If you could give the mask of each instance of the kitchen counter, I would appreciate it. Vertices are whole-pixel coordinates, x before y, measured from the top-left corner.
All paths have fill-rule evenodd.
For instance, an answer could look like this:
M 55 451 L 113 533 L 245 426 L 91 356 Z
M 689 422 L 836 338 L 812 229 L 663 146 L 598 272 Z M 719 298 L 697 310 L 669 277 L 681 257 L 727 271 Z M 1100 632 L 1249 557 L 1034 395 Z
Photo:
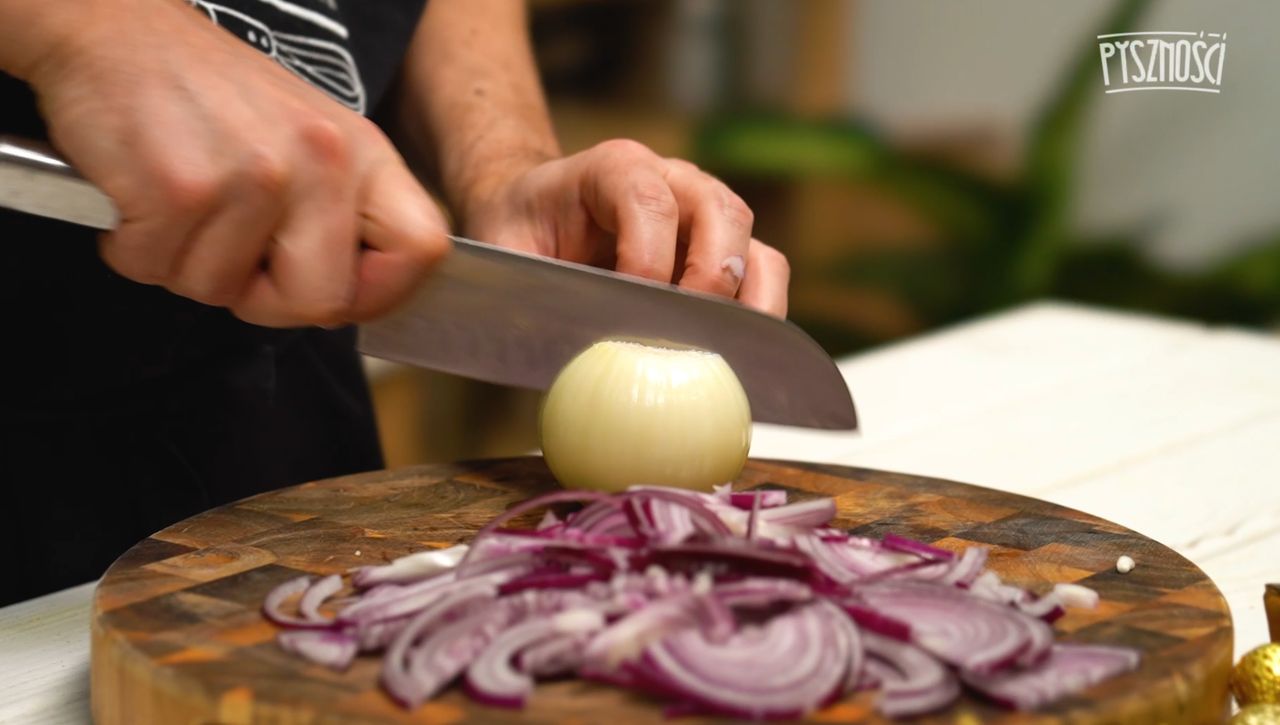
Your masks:
M 759 425 L 753 441 L 752 456 L 798 459 L 895 470 L 958 480 L 1043 498 L 1108 518 L 1171 546 L 1202 567 L 1226 594 L 1235 618 L 1237 655 L 1267 639 L 1261 596 L 1266 581 L 1280 581 L 1274 554 L 1280 545 L 1280 357 L 1280 337 L 1054 303 L 1043 302 L 838 361 L 857 402 L 863 430 L 858 434 L 816 432 Z M 0 609 L 0 723 L 87 723 L 88 623 L 92 584 Z

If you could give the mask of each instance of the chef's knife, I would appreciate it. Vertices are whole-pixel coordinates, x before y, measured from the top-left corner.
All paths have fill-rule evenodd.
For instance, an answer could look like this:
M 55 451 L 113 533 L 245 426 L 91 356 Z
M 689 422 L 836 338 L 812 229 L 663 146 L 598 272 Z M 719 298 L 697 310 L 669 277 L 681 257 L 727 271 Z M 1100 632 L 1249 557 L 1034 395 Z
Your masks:
M 830 357 L 797 326 L 723 299 L 580 265 L 507 250 L 453 236 L 453 251 L 396 314 L 360 327 L 359 349 L 368 355 L 501 384 L 545 390 L 565 363 L 596 340 L 621 337 L 697 347 L 722 354 L 743 383 L 756 421 L 829 429 L 854 429 L 858 425 L 849 389 Z M 69 166 L 47 145 L 0 135 L 0 206 L 100 229 L 112 229 L 119 219 L 112 201 Z

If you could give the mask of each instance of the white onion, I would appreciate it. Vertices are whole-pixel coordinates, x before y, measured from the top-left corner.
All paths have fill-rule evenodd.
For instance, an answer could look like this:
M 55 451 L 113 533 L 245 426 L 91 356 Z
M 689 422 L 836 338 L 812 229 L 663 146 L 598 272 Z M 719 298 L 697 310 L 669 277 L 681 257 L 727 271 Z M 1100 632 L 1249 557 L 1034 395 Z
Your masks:
M 636 484 L 659 484 L 710 491 L 712 486 L 732 480 L 741 472 L 750 446 L 751 426 L 749 403 L 740 382 L 721 356 L 700 350 L 661 347 L 628 341 L 606 341 L 597 343 L 576 357 L 562 370 L 544 398 L 540 421 L 541 444 L 546 462 L 557 479 L 566 487 L 619 491 Z

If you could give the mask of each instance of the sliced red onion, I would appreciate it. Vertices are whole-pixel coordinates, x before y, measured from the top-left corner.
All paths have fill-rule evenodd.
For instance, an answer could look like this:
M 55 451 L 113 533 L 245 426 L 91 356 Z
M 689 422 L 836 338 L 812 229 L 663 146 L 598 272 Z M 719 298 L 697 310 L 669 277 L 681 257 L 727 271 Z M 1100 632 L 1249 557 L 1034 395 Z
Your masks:
M 964 587 L 969 587 L 984 570 L 988 559 L 989 551 L 986 547 L 968 547 L 953 563 L 947 572 L 941 579 L 942 583 L 951 584 Z
M 516 659 L 520 670 L 534 677 L 547 677 L 560 675 L 576 671 L 583 663 L 583 657 L 588 637 L 581 635 L 557 635 L 522 650 Z
M 636 658 L 649 643 L 663 638 L 678 630 L 689 629 L 699 630 L 703 627 L 724 633 L 724 605 L 708 595 L 691 592 L 682 592 L 649 602 L 642 608 L 628 614 L 606 628 L 592 639 L 583 654 L 593 669 L 604 671 L 615 670 L 622 663 Z
M 827 609 L 828 619 L 834 624 L 836 631 L 848 642 L 849 658 L 844 682 L 840 689 L 840 694 L 848 693 L 856 689 L 863 676 L 866 660 L 866 653 L 861 631 L 854 623 L 851 618 L 828 600 L 822 600 L 821 605 Z
M 883 546 L 889 549 L 913 554 L 927 559 L 949 561 L 955 558 L 955 554 L 951 551 L 934 546 L 924 542 L 891 533 L 887 533 L 882 540 Z
M 811 588 L 805 584 L 789 579 L 766 577 L 750 577 L 734 581 L 716 584 L 712 590 L 715 597 L 730 607 L 765 607 L 783 602 L 794 603 L 809 601 L 814 596 Z
M 566 522 L 566 533 L 576 531 L 617 536 L 627 538 L 635 538 L 639 536 L 620 502 L 611 500 L 607 502 L 595 502 L 568 518 Z
M 291 630 L 282 632 L 277 635 L 277 641 L 281 648 L 317 664 L 341 671 L 349 667 L 357 652 L 356 638 L 347 632 L 331 630 Z
M 433 603 L 452 585 L 456 583 L 456 571 L 447 571 L 433 577 L 414 584 L 401 587 L 395 590 L 384 590 L 385 594 L 375 597 L 367 597 L 345 608 L 338 613 L 338 620 L 344 622 L 364 621 L 368 622 L 393 619 L 412 614 Z
M 1017 609 L 1027 615 L 1048 622 L 1052 622 L 1061 617 L 1065 611 L 1058 595 L 1053 591 L 1041 597 L 1023 602 L 1016 603 Z
M 418 654 L 415 648 L 419 640 L 449 626 L 450 616 L 477 607 L 481 613 L 507 610 L 492 606 L 492 600 L 497 594 L 496 587 L 490 584 L 469 585 L 465 584 L 421 611 L 400 631 L 387 649 L 382 670 L 382 682 L 391 695 L 407 707 L 416 707 L 426 701 L 444 684 L 418 675 L 411 670 L 410 656 Z M 464 661 L 453 674 L 461 670 Z
M 1050 627 L 1042 625 L 1041 621 L 1030 619 L 1024 619 L 1024 623 L 1028 636 L 1028 641 L 1023 651 L 1019 653 L 1015 661 L 1016 667 L 1027 667 L 1037 665 L 1045 659 L 1054 643 L 1053 631 Z
M 308 621 L 324 623 L 333 623 L 333 619 L 320 614 L 319 607 L 327 600 L 343 588 L 342 579 L 340 575 L 335 574 L 322 578 L 307 588 L 299 601 L 298 609 L 302 617 Z
M 579 635 L 597 631 L 603 627 L 605 621 L 598 611 L 578 609 L 563 612 L 547 617 L 540 617 L 527 620 L 498 634 L 466 669 L 466 681 L 470 692 L 482 703 L 502 707 L 521 707 L 535 685 L 532 677 L 511 665 L 522 650 L 556 635 Z
M 552 510 L 548 509 L 539 523 L 536 528 L 537 531 L 544 532 L 564 526 L 564 523 Z
M 787 505 L 789 496 L 785 490 L 771 489 L 761 489 L 738 492 L 732 492 L 728 494 L 728 503 L 737 508 L 748 510 L 756 507 L 763 508 L 771 508 Z
M 709 506 L 707 502 L 711 497 L 687 491 L 658 487 L 636 486 L 628 489 L 627 497 L 639 496 L 650 499 L 659 499 L 687 509 L 691 517 L 695 529 L 715 537 L 732 535 L 731 530 Z
M 378 621 L 357 621 L 352 625 L 358 646 L 359 651 L 363 653 L 380 651 L 389 646 L 402 629 L 412 620 L 412 616 L 405 616 L 400 618 Z
M 547 493 L 520 503 L 507 510 L 489 522 L 477 532 L 474 538 L 478 540 L 487 534 L 525 513 L 550 505 L 558 503 L 602 503 L 609 505 L 618 506 L 618 501 L 606 493 L 587 491 L 575 491 L 566 490 Z
M 500 594 L 504 595 L 522 591 L 528 589 L 577 589 L 592 581 L 609 581 L 610 575 L 606 572 L 597 570 L 586 573 L 568 573 L 558 568 L 545 571 L 531 573 L 502 584 L 499 590 Z
M 307 629 L 323 629 L 333 627 L 333 620 L 311 618 L 286 614 L 282 608 L 286 601 L 296 595 L 304 594 L 312 585 L 312 578 L 307 575 L 288 580 L 272 589 L 265 598 L 263 606 L 263 612 L 267 619 L 280 626 L 292 628 Z
M 469 548 L 467 545 L 458 545 L 449 548 L 424 551 L 397 558 L 385 565 L 361 567 L 352 574 L 352 585 L 362 589 L 388 583 L 410 583 L 424 579 L 445 570 L 455 567 L 466 554 Z
M 840 605 L 853 621 L 866 630 L 900 641 L 907 642 L 911 640 L 912 632 L 910 625 L 871 608 L 852 601 L 845 600 Z
M 998 703 L 1020 710 L 1031 710 L 1077 692 L 1113 676 L 1134 670 L 1139 662 L 1139 654 L 1132 649 L 1095 645 L 1060 644 L 1052 647 L 1046 659 L 1034 668 L 1013 671 L 985 677 L 967 673 L 963 677 L 967 684 Z
M 917 581 L 889 580 L 858 589 L 859 597 L 874 609 L 892 613 L 893 617 L 910 623 L 913 642 L 937 657 L 972 672 L 985 673 L 997 671 L 1012 664 L 1033 639 L 1042 637 L 1047 625 L 1010 608 L 968 595 L 965 591 L 949 586 Z
M 806 554 L 821 573 L 837 584 L 845 585 L 868 576 L 901 565 L 905 555 L 881 549 L 865 548 L 845 542 L 827 541 L 808 534 L 792 536 L 792 544 L 797 550 Z M 908 557 L 907 562 L 919 561 L 914 557 Z
M 748 517 L 747 527 L 745 538 L 749 541 L 755 538 L 755 533 L 763 496 L 753 496 L 751 500 L 752 504 L 750 508 L 750 513 Z
M 759 628 L 745 629 L 721 645 L 710 643 L 697 630 L 683 630 L 647 647 L 640 668 L 647 683 L 677 698 L 709 706 L 717 712 L 749 718 L 798 717 L 814 711 L 837 695 L 843 685 L 851 655 L 847 640 L 831 637 L 832 623 L 817 605 L 805 605 L 774 617 Z
M 638 494 L 628 498 L 626 509 L 634 529 L 639 532 L 649 542 L 657 544 L 677 544 L 683 542 L 697 532 L 692 512 L 686 505 Z
M 774 525 L 793 527 L 802 527 L 808 529 L 824 526 L 836 516 L 836 507 L 834 498 L 817 498 L 811 500 L 783 505 L 762 510 L 759 515 L 762 521 Z
M 882 542 L 825 527 L 836 511 L 831 499 L 788 503 L 774 491 L 702 493 L 656 487 L 635 487 L 618 496 L 573 492 L 551 494 L 513 507 L 483 529 L 469 548 L 424 552 L 353 572 L 359 595 L 334 602 L 343 579 L 299 577 L 274 588 L 263 605 L 267 618 L 292 630 L 280 634 L 280 646 L 317 663 L 341 669 L 360 651 L 385 650 L 381 681 L 394 698 L 411 707 L 428 700 L 465 670 L 468 689 L 480 701 L 512 707 L 523 703 L 537 677 L 570 672 L 664 697 L 679 711 L 752 717 L 801 716 L 854 688 L 881 687 L 879 709 L 889 716 L 916 714 L 941 707 L 956 697 L 959 684 L 941 659 L 996 699 L 1022 708 L 1057 697 L 1064 686 L 1082 687 L 1136 662 L 1133 651 L 1100 648 L 1105 656 L 1054 644 L 1052 629 L 1031 614 L 1051 618 L 1067 606 L 1097 606 L 1097 592 L 1068 583 L 1039 598 L 985 570 L 987 549 L 972 546 L 958 556 L 926 543 L 888 534 Z M 544 504 L 583 501 L 588 506 L 561 521 L 549 510 L 536 530 L 503 529 L 502 523 Z M 325 604 L 340 609 L 332 621 L 319 614 Z M 298 614 L 283 611 L 296 596 Z
M 876 708 L 887 717 L 908 717 L 937 710 L 953 702 L 959 695 L 959 682 L 942 664 L 917 647 L 871 633 L 863 632 L 863 642 L 869 657 L 868 666 L 874 673 L 881 689 Z
M 650 551 L 650 560 L 669 569 L 682 570 L 690 567 L 699 570 L 733 567 L 738 571 L 752 574 L 785 576 L 793 578 L 807 579 L 812 571 L 812 564 L 808 557 L 794 551 L 742 545 L 740 541 L 722 543 L 688 543 L 674 546 L 656 547 Z

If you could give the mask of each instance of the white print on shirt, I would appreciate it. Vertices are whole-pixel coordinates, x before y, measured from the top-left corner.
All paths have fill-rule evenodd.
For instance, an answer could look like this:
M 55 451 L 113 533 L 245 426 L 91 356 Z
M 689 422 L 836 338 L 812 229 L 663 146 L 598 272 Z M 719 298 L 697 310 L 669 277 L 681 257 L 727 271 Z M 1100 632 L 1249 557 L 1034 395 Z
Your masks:
M 363 115 L 366 110 L 366 93 L 355 61 L 347 49 L 337 43 L 320 38 L 274 31 L 264 21 L 237 10 L 203 0 L 187 0 L 221 27 L 239 37 L 342 104 Z M 345 25 L 314 11 L 283 0 L 256 0 L 276 11 L 305 21 L 342 39 L 349 37 Z

